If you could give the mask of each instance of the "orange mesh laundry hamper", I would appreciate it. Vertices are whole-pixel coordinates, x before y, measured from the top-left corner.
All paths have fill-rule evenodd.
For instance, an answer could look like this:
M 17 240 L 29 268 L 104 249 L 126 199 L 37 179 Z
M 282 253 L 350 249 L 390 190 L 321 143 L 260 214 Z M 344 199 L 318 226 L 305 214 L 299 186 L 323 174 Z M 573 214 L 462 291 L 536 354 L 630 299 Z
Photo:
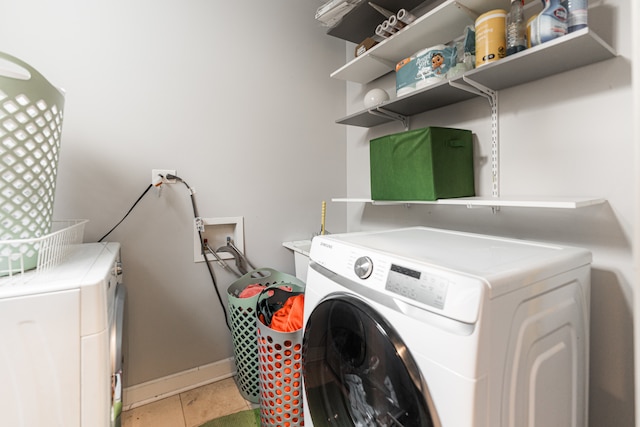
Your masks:
M 302 340 L 303 288 L 293 286 L 290 295 L 278 310 L 273 313 L 268 325 L 264 323 L 265 319 L 260 313 L 257 321 L 260 388 L 260 403 L 261 427 L 297 427 L 304 426 L 302 387 Z M 270 294 L 268 289 L 259 296 L 258 307 L 261 299 Z M 278 289 L 273 292 L 289 293 Z
M 261 293 L 243 299 L 241 295 L 244 290 L 253 285 L 268 286 L 297 286 L 303 288 L 305 284 L 295 277 L 269 268 L 261 268 L 249 272 L 232 283 L 228 289 L 228 304 L 231 323 L 231 328 L 236 369 L 237 373 L 237 382 L 241 395 L 247 400 L 258 404 L 260 397 L 260 387 L 258 366 L 257 322 L 256 306 Z

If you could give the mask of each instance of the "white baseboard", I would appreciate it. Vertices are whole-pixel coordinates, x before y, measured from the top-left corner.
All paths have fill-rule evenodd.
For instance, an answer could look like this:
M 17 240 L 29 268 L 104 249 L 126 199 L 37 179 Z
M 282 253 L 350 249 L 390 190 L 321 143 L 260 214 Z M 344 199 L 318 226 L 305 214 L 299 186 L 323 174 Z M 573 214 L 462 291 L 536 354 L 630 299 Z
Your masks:
M 147 382 L 131 386 L 124 389 L 124 401 L 123 410 L 129 410 L 142 405 L 166 398 L 207 384 L 225 379 L 235 375 L 236 371 L 235 363 L 233 357 L 210 364 L 198 367 Z

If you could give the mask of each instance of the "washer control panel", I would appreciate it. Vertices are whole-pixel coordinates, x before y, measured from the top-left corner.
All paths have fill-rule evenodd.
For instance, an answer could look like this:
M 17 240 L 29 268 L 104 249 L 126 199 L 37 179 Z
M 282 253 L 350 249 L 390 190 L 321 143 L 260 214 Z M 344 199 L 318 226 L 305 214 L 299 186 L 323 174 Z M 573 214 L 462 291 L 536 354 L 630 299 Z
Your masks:
M 486 285 L 482 279 L 474 275 L 441 267 L 427 260 L 413 259 L 397 256 L 382 251 L 356 246 L 339 241 L 329 236 L 319 236 L 314 239 L 310 254 L 310 260 L 336 275 L 356 285 L 356 292 L 369 297 L 378 293 L 394 298 L 413 307 L 448 317 L 469 324 L 477 322 Z
M 385 287 L 386 290 L 436 308 L 443 310 L 449 286 L 449 281 L 445 278 L 430 274 L 425 273 L 412 269 L 393 264 L 392 263 Z

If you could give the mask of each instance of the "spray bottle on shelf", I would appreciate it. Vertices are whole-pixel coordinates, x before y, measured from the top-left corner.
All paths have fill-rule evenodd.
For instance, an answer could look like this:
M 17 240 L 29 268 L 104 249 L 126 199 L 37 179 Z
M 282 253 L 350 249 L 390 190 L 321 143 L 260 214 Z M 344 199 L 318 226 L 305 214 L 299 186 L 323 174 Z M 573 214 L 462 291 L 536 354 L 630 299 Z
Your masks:
M 511 0 L 510 10 L 507 16 L 506 23 L 506 54 L 508 56 L 526 49 L 525 33 L 526 29 L 526 24 L 523 11 L 524 5 L 524 0 Z

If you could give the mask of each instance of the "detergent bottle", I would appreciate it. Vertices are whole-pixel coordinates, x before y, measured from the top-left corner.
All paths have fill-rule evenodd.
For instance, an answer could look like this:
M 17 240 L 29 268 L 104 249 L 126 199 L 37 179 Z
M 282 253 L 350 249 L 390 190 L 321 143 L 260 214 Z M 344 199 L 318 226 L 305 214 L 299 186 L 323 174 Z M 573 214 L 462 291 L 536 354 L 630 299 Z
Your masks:
M 568 34 L 567 24 L 568 16 L 567 10 L 560 0 L 542 0 L 543 5 L 543 9 L 537 17 L 532 23 L 532 36 L 531 45 L 534 46 Z

